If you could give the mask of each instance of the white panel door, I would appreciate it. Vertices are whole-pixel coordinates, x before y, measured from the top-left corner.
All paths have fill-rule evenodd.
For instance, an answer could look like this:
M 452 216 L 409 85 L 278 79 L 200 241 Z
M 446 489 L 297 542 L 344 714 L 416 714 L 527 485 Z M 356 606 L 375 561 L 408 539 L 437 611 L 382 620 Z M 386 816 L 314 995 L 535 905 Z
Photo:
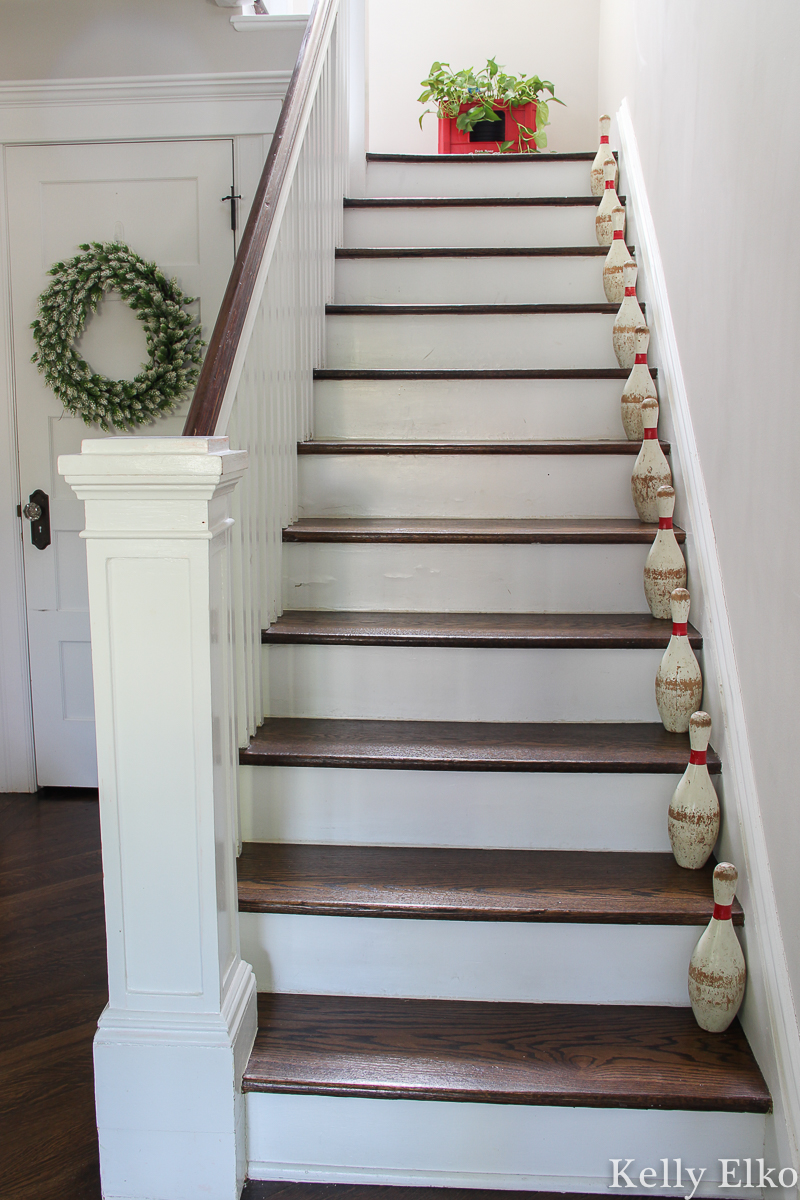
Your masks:
M 84 544 L 78 533 L 84 526 L 83 506 L 55 470 L 59 453 L 78 453 L 82 437 L 109 436 L 65 412 L 30 360 L 35 348 L 29 328 L 37 313 L 37 297 L 49 284 L 48 267 L 79 252 L 81 242 L 120 240 L 176 278 L 185 294 L 196 297 L 205 340 L 211 332 L 233 262 L 234 246 L 229 207 L 221 198 L 230 193 L 233 171 L 232 140 L 9 147 L 7 160 L 15 377 L 22 506 L 38 488 L 50 497 L 51 543 L 44 551 L 33 546 L 27 520 L 23 532 L 37 776 L 39 786 L 92 786 L 96 784 L 94 717 Z M 109 293 L 87 325 L 78 349 L 96 370 L 112 378 L 132 378 L 148 357 L 142 324 L 119 296 Z M 172 435 L 181 433 L 187 402 L 175 414 L 137 431 L 144 434 Z M 142 703 L 147 704 L 147 681 L 142 679 Z

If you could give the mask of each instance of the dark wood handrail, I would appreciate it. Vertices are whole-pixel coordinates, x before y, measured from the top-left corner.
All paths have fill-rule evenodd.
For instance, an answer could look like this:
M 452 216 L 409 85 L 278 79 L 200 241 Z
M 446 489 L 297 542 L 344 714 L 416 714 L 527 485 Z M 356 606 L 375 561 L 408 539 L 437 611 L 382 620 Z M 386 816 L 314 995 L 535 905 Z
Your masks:
M 277 206 L 300 131 L 300 123 L 320 58 L 327 50 L 326 32 L 338 0 L 315 0 L 267 157 L 202 367 L 183 431 L 184 435 L 213 436 L 220 413 L 264 253 L 277 210 Z

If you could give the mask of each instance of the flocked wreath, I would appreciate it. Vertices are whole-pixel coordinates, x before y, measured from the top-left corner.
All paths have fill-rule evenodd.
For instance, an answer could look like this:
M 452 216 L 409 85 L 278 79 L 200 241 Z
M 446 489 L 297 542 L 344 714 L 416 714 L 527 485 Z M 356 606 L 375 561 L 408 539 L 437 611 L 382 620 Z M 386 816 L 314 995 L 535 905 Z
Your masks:
M 147 423 L 172 411 L 197 381 L 203 343 L 195 317 L 185 309 L 194 300 L 183 294 L 175 279 L 169 280 L 154 263 L 148 263 L 123 243 L 121 242 L 81 244 L 83 253 L 67 261 L 56 263 L 48 272 L 55 280 L 39 298 L 39 317 L 32 325 L 33 336 L 38 348 L 32 359 L 68 412 L 81 417 L 86 424 L 123 429 Z M 150 359 L 143 371 L 131 380 L 113 380 L 95 372 L 74 348 L 88 317 L 108 290 L 118 291 L 144 324 Z

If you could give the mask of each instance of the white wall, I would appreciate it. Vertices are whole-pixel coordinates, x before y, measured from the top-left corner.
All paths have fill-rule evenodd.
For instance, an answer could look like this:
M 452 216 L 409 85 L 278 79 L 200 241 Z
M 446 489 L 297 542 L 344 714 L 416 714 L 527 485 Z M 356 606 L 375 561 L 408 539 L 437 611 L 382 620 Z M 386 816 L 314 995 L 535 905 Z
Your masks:
M 294 65 L 303 30 L 281 30 L 255 34 L 238 34 L 230 24 L 231 10 L 219 7 L 211 0 L 0 0 L 0 80 L 102 77 L 291 69 Z
M 800 807 L 796 794 L 800 763 L 795 683 L 800 676 L 800 510 L 796 498 L 798 474 L 796 463 L 800 416 L 795 396 L 800 358 L 796 334 L 800 315 L 800 282 L 795 251 L 800 165 L 797 154 L 800 123 L 796 97 L 799 79 L 800 7 L 786 3 L 754 7 L 742 0 L 601 0 L 599 100 L 611 114 L 627 94 L 661 254 L 694 430 L 712 516 L 756 780 L 756 794 L 747 797 L 763 827 L 795 1005 L 800 995 L 800 870 Z M 731 811 L 722 851 L 743 845 Z M 750 879 L 752 888 L 771 881 Z M 752 874 L 754 863 L 740 862 Z
M 368 0 L 369 150 L 404 153 L 437 153 L 437 122 L 435 116 L 426 117 L 421 132 L 417 121 L 424 108 L 416 101 L 422 90 L 420 84 L 434 60 L 449 61 L 454 70 L 470 66 L 480 68 L 491 55 L 512 73 L 536 74 L 553 82 L 556 94 L 569 107 L 551 106 L 551 126 L 547 129 L 549 150 L 564 151 L 595 149 L 597 138 L 597 92 L 599 0 L 496 0 L 490 5 L 481 0 Z

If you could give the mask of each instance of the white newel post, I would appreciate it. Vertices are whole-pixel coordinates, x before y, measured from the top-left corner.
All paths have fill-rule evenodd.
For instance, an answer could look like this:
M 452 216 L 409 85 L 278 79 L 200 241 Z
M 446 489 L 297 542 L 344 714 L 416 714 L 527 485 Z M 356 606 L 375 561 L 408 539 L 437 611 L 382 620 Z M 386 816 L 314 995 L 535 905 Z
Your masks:
M 81 455 L 61 456 L 58 469 L 85 505 L 108 953 L 109 1003 L 100 1020 L 94 1046 L 97 1113 L 104 1197 L 137 1200 L 236 1200 L 246 1170 L 241 1075 L 256 1033 L 256 989 L 252 968 L 240 959 L 236 886 L 236 767 L 229 604 L 230 494 L 247 467 L 247 453 L 229 451 L 227 438 L 112 438 L 83 441 Z

